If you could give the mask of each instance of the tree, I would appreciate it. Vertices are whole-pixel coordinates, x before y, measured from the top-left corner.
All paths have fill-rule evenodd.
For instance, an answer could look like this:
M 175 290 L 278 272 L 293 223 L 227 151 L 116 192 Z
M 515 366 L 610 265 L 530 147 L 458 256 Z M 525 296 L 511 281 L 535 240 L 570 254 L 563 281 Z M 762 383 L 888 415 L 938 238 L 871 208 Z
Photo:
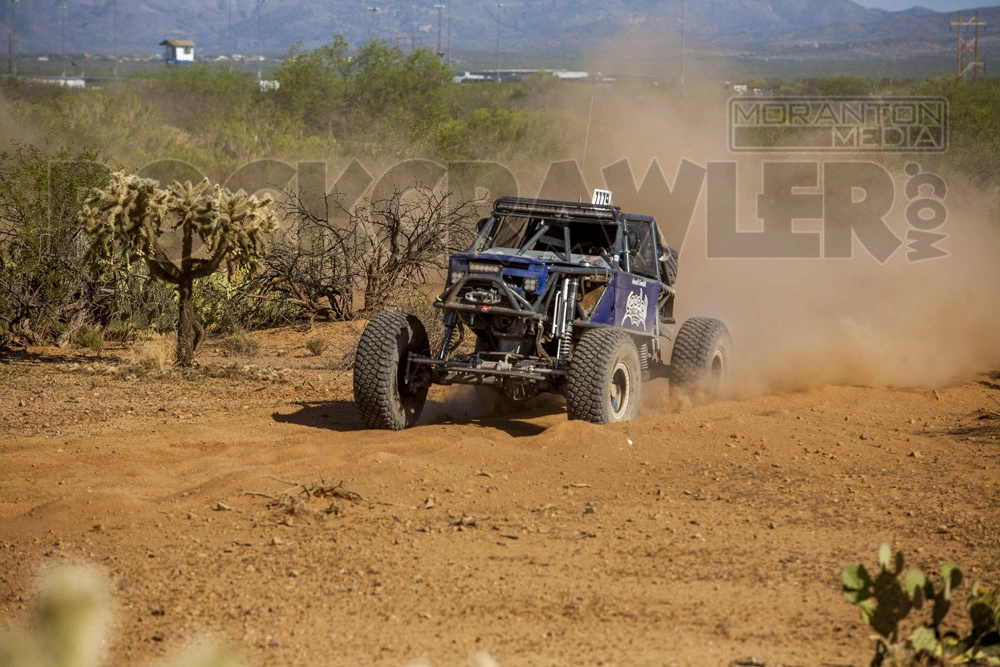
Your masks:
M 437 55 L 423 48 L 406 55 L 382 41 L 372 40 L 360 46 L 355 56 L 348 55 L 349 45 L 342 36 L 336 35 L 331 43 L 309 51 L 293 45 L 280 67 L 272 74 L 281 84 L 274 97 L 279 108 L 291 116 L 302 119 L 310 130 L 331 133 L 342 139 L 358 134 L 364 135 L 380 123 L 417 135 L 424 133 L 447 117 L 446 88 L 451 84 L 453 72 Z
M 89 255 L 94 258 L 105 258 L 123 254 L 131 261 L 144 260 L 153 277 L 175 286 L 179 303 L 176 362 L 181 366 L 190 366 L 203 332 L 194 309 L 194 281 L 212 275 L 225 263 L 229 272 L 258 270 L 264 252 L 267 235 L 277 229 L 277 217 L 270 207 L 272 200 L 269 196 L 259 199 L 241 190 L 235 193 L 218 185 L 211 187 L 207 179 L 198 184 L 174 182 L 168 189 L 161 189 L 156 181 L 119 171 L 112 174 L 106 188 L 92 190 L 80 213 L 80 218 L 92 238 Z
M 313 50 L 303 50 L 297 45 L 292 46 L 283 62 L 272 75 L 282 84 L 273 96 L 283 110 L 290 115 L 300 119 L 312 130 L 344 132 L 343 120 L 347 87 L 351 74 L 352 60 L 348 55 L 348 44 L 342 36 L 336 34 L 332 44 L 320 46 Z

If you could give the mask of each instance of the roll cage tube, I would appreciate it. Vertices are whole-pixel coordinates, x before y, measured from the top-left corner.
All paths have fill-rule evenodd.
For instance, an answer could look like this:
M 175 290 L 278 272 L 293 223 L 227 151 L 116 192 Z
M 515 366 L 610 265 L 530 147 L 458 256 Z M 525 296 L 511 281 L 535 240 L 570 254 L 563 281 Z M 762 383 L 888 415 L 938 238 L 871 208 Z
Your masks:
M 481 230 L 468 251 L 472 254 L 495 248 L 502 248 L 516 251 L 514 255 L 521 256 L 530 251 L 553 252 L 561 261 L 572 262 L 572 254 L 595 255 L 606 253 L 610 255 L 620 255 L 623 239 L 621 226 L 611 221 L 564 219 L 546 219 L 509 214 L 505 215 L 494 215 L 480 222 Z M 615 232 L 610 231 L 613 224 Z

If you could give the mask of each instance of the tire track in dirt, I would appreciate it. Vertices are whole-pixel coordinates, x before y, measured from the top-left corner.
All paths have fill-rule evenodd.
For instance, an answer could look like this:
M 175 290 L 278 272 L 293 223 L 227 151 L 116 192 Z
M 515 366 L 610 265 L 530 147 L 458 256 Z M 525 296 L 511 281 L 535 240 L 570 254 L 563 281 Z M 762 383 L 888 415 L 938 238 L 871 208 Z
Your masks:
M 989 403 L 982 385 L 970 384 L 938 392 L 833 387 L 715 404 L 606 427 L 568 421 L 555 405 L 512 419 L 481 417 L 463 423 L 447 416 L 455 407 L 444 402 L 429 412 L 430 423 L 399 433 L 359 431 L 345 402 L 272 398 L 255 407 L 152 427 L 119 421 L 115 432 L 77 437 L 6 438 L 0 449 L 5 462 L 0 527 L 0 608 L 5 618 L 15 618 L 31 596 L 29 582 L 36 565 L 83 557 L 104 566 L 118 593 L 121 633 L 111 655 L 130 664 L 166 652 L 200 632 L 213 630 L 245 650 L 249 664 L 362 663 L 402 665 L 424 657 L 438 664 L 463 664 L 473 653 L 485 649 L 506 665 L 568 663 L 720 665 L 751 656 L 781 664 L 861 663 L 869 654 L 866 632 L 839 592 L 838 570 L 850 560 L 872 560 L 879 542 L 892 541 L 917 565 L 933 572 L 945 558 L 960 561 L 971 579 L 997 577 L 997 433 L 957 436 L 955 430 L 981 426 L 973 412 Z M 304 497 L 287 482 L 311 484 L 321 478 L 360 494 L 361 501 Z

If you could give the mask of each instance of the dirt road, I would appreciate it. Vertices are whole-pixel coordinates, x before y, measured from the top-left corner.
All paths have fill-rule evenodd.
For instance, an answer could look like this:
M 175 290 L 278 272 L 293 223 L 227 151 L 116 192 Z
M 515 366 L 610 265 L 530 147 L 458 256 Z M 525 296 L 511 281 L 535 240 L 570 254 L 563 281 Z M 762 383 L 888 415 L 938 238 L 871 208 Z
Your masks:
M 568 420 L 555 402 L 511 418 L 464 416 L 472 401 L 437 391 L 420 427 L 400 433 L 362 431 L 350 400 L 350 375 L 300 349 L 306 335 L 285 331 L 265 338 L 261 357 L 248 362 L 210 358 L 188 376 L 135 377 L 112 349 L 101 359 L 36 349 L 0 365 L 0 620 L 15 623 L 31 608 L 33 573 L 50 564 L 85 559 L 103 569 L 119 604 L 110 664 L 145 664 L 210 631 L 239 649 L 250 665 L 467 664 L 473 655 L 486 651 L 502 665 L 605 665 L 866 664 L 871 650 L 866 629 L 839 592 L 839 571 L 850 560 L 873 564 L 879 543 L 890 542 L 905 553 L 910 564 L 935 573 L 943 560 L 957 560 L 969 577 L 1000 584 L 1000 431 L 998 378 L 983 374 L 944 389 L 833 387 L 676 409 L 652 386 L 643 417 L 631 424 L 600 427 Z

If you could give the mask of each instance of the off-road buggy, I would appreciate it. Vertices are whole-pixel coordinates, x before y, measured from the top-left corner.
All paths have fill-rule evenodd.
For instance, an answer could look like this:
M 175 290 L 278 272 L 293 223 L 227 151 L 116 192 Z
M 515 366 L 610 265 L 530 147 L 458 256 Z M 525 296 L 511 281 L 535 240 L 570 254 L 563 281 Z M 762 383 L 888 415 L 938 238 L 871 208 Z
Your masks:
M 397 312 L 380 313 L 367 324 L 357 349 L 353 380 L 355 401 L 366 427 L 399 430 L 416 424 L 431 385 L 469 384 L 490 387 L 510 401 L 524 401 L 545 392 L 565 395 L 569 418 L 603 424 L 633 419 L 638 414 L 642 381 L 658 376 L 668 376 L 672 385 L 715 394 L 727 378 L 731 344 L 726 326 L 720 320 L 692 317 L 675 331 L 674 307 L 677 253 L 665 245 L 653 217 L 624 213 L 617 206 L 507 197 L 495 201 L 491 216 L 480 221 L 475 241 L 467 251 L 451 255 L 446 286 L 434 305 L 443 312 L 444 336 L 432 352 L 425 328 L 416 316 Z

